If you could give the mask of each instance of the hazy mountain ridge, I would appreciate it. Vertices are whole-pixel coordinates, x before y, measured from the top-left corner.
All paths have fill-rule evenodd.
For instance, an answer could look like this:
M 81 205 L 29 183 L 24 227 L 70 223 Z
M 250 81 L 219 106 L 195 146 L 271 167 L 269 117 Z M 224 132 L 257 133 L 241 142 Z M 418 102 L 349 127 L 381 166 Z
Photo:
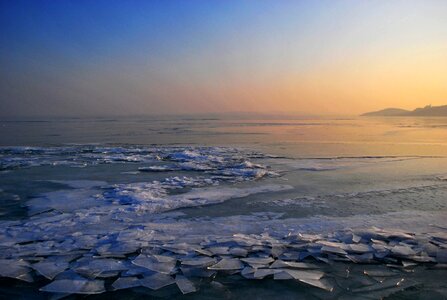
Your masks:
M 406 110 L 397 108 L 389 108 L 377 111 L 365 113 L 360 116 L 447 116 L 447 105 L 439 106 L 434 106 L 428 105 L 422 108 L 416 108 L 415 110 L 411 111 Z

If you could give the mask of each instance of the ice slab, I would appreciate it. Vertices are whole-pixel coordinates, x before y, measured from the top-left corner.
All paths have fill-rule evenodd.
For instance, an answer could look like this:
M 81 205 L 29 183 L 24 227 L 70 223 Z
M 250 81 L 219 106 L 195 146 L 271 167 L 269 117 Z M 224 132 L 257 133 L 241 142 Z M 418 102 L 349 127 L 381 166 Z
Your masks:
M 315 287 L 331 292 L 335 289 L 334 285 L 327 280 L 323 279 L 315 280 L 317 279 L 311 279 L 303 278 L 299 280 L 299 281 L 312 286 Z
M 299 262 L 287 261 L 277 260 L 272 264 L 271 263 L 270 268 L 288 268 L 307 269 L 316 269 L 319 267 L 313 264 Z
M 169 285 L 174 284 L 176 281 L 169 275 L 157 273 L 155 274 L 150 276 L 144 277 L 145 278 L 139 280 L 142 286 L 149 288 L 153 290 L 157 290 Z
M 250 265 L 269 265 L 272 261 L 273 263 L 274 259 L 270 257 L 249 257 L 247 258 L 241 258 L 240 260 Z
M 54 293 L 73 294 L 99 294 L 105 292 L 104 281 L 100 280 L 88 280 L 76 279 L 72 280 L 68 279 L 59 279 L 61 280 L 56 280 L 45 286 L 40 289 L 41 291 Z
M 356 253 L 365 253 L 372 252 L 373 249 L 368 245 L 364 244 L 349 244 L 348 247 L 347 251 L 349 252 Z
M 136 277 L 121 277 L 119 278 L 113 282 L 112 286 L 115 290 L 131 288 L 141 286 L 140 279 Z
M 132 263 L 138 266 L 146 268 L 153 271 L 165 274 L 171 274 L 175 268 L 177 260 L 171 257 L 153 256 L 148 255 L 140 254 L 137 258 L 132 261 Z
M 0 276 L 5 277 L 13 278 L 28 282 L 33 282 L 33 279 L 30 273 L 31 269 L 29 267 L 29 263 L 21 259 L 17 260 L 13 259 L 0 259 Z
M 209 257 L 205 257 L 201 256 L 203 257 L 194 257 L 186 259 L 182 259 L 181 262 L 182 265 L 196 267 L 206 267 L 212 265 L 216 263 L 216 259 L 214 258 Z
M 239 270 L 243 268 L 245 266 L 244 265 L 239 259 L 233 258 L 223 258 L 223 259 L 218 262 L 218 263 L 208 267 L 208 269 L 213 270 Z
M 197 289 L 193 283 L 192 281 L 188 280 L 185 276 L 179 275 L 177 275 L 175 279 L 175 282 L 182 293 L 183 294 L 188 294 L 197 291 Z
M 267 276 L 273 275 L 280 271 L 273 269 L 255 269 L 254 274 L 253 272 L 253 277 L 256 279 L 262 279 L 266 277 Z
M 109 277 L 108 273 L 115 274 L 121 271 L 125 271 L 129 269 L 128 265 L 123 260 L 119 260 L 108 258 L 84 258 L 79 260 L 74 264 L 73 269 L 78 273 L 86 276 L 92 278 L 105 275 L 104 277 Z
M 49 259 L 33 264 L 32 267 L 34 269 L 40 274 L 48 279 L 52 280 L 55 277 L 60 273 L 64 271 L 69 267 L 69 263 L 65 261 L 61 261 Z
M 230 254 L 237 257 L 246 257 L 248 255 L 248 251 L 246 249 L 237 247 L 234 247 L 229 250 L 229 252 Z
M 411 247 L 402 245 L 398 245 L 391 248 L 392 253 L 404 257 L 413 256 L 417 254 Z
M 294 279 L 301 280 L 318 280 L 324 276 L 324 273 L 320 271 L 312 270 L 306 270 L 286 269 L 277 269 L 287 273 L 293 277 Z

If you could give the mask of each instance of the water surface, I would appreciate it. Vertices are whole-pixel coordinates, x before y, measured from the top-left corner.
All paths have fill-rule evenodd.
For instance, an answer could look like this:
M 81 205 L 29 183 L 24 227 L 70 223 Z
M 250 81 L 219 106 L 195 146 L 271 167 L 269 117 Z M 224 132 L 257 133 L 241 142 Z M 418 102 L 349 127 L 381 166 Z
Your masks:
M 53 295 L 73 297 L 79 293 L 90 294 L 91 298 L 137 298 L 143 295 L 158 298 L 234 298 L 250 296 L 259 299 L 291 297 L 349 299 L 409 298 L 428 299 L 446 299 L 447 289 L 445 282 L 447 257 L 447 118 L 295 118 L 277 119 L 194 117 L 167 117 L 4 120 L 0 122 L 0 215 L 2 226 L 0 237 L 2 275 L 0 292 L 6 297 L 47 298 Z M 307 271 L 286 263 L 303 263 L 311 265 Z M 154 289 L 154 281 L 165 287 Z M 127 282 L 118 290 L 119 282 Z

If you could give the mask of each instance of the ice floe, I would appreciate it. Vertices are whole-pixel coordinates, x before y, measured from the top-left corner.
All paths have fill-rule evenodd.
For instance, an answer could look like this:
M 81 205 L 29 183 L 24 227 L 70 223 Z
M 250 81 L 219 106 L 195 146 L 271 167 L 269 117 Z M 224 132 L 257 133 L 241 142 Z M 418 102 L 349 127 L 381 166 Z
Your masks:
M 140 286 L 141 284 L 140 279 L 136 277 L 121 277 L 115 280 L 112 285 L 113 289 L 117 290 L 122 289 L 126 289 Z
M 105 164 L 115 164 L 132 163 L 140 165 L 136 168 L 142 172 L 196 171 L 207 173 L 234 181 L 240 181 L 260 178 L 266 176 L 277 176 L 275 172 L 268 170 L 265 166 L 250 162 L 247 154 L 235 148 L 215 147 L 189 147 L 135 146 L 123 147 L 84 145 L 76 146 L 54 147 L 0 147 L 0 170 L 8 170 L 44 166 L 58 166 L 83 167 Z
M 32 268 L 38 272 L 40 274 L 48 279 L 52 280 L 57 275 L 69 268 L 69 264 L 67 261 L 58 259 L 58 257 L 51 257 L 36 263 L 32 265 Z
M 40 289 L 46 292 L 68 294 L 93 294 L 111 290 L 131 288 L 141 286 L 156 290 L 175 283 L 182 293 L 194 292 L 201 287 L 195 283 L 194 278 L 212 278 L 216 273 L 229 274 L 238 274 L 247 279 L 272 278 L 276 280 L 294 280 L 302 284 L 328 292 L 338 288 L 331 280 L 333 271 L 330 266 L 340 261 L 346 260 L 376 267 L 365 267 L 363 272 L 356 275 L 384 281 L 375 285 L 356 286 L 355 293 L 402 287 L 396 277 L 403 278 L 401 271 L 393 266 L 410 269 L 426 263 L 434 265 L 445 263 L 446 237 L 441 233 L 426 234 L 372 227 L 355 230 L 346 229 L 327 233 L 313 234 L 291 229 L 292 220 L 280 219 L 270 213 L 256 213 L 250 219 L 246 216 L 239 219 L 257 226 L 241 228 L 235 233 L 230 225 L 214 232 L 206 227 L 219 222 L 219 218 L 211 220 L 180 220 L 177 215 L 152 214 L 145 216 L 136 216 L 133 212 L 125 211 L 111 215 L 103 215 L 98 219 L 80 218 L 80 213 L 89 211 L 81 208 L 75 215 L 65 213 L 59 215 L 34 217 L 24 223 L 16 222 L 1 231 L 0 241 L 11 250 L 1 249 L 1 276 L 30 281 L 40 275 L 51 281 Z M 288 229 L 282 230 L 277 229 L 265 232 L 268 226 L 280 226 L 281 222 Z M 112 278 L 114 283 L 109 287 L 104 285 L 104 280 Z M 224 224 L 236 219 L 231 216 L 220 220 Z M 102 228 L 93 230 L 92 224 L 101 224 Z M 135 219 L 124 221 L 126 215 Z
M 100 280 L 90 280 L 76 279 L 72 280 L 68 279 L 62 279 L 60 280 L 56 280 L 45 286 L 40 289 L 41 291 L 54 293 L 75 294 L 99 294 L 105 292 L 104 282 Z
M 146 176 L 148 172 L 157 172 L 157 180 L 110 183 L 93 180 L 47 180 L 52 183 L 62 185 L 61 189 L 40 194 L 26 203 L 30 216 L 21 220 L 0 222 L 0 276 L 28 282 L 36 282 L 41 291 L 57 295 L 76 294 L 97 294 L 110 291 L 140 287 L 155 290 L 166 288 L 175 289 L 184 294 L 197 292 L 204 283 L 223 287 L 213 280 L 223 277 L 253 280 L 265 279 L 286 280 L 326 293 L 347 293 L 354 296 L 367 292 L 381 297 L 414 285 L 403 277 L 422 266 L 443 271 L 447 262 L 447 237 L 444 216 L 440 213 L 401 212 L 378 216 L 357 216 L 349 218 L 324 218 L 320 216 L 304 219 L 286 218 L 283 212 L 259 212 L 217 217 L 189 217 L 175 209 L 216 204 L 261 193 L 265 194 L 291 190 L 292 186 L 283 184 L 246 181 L 278 176 L 269 167 L 250 161 L 253 157 L 263 158 L 262 154 L 249 155 L 238 149 L 214 147 L 121 147 L 72 146 L 48 148 L 0 148 L 0 169 L 7 170 L 45 166 L 65 165 L 69 167 L 94 166 L 101 164 L 135 164 L 136 175 Z M 272 201 L 279 206 L 296 204 L 302 207 L 319 205 L 325 208 L 329 197 L 315 196 Z M 369 162 L 398 160 L 393 158 L 365 158 Z M 411 228 L 420 228 L 417 232 L 405 228 L 405 222 L 412 222 Z M 350 194 L 341 195 L 347 197 L 364 197 L 366 193 Z M 385 195 L 391 191 L 370 191 Z M 428 219 L 437 226 L 428 226 Z M 183 171 L 181 176 L 172 171 Z
M 176 282 L 172 276 L 166 274 L 160 273 L 155 273 L 155 274 L 148 276 L 146 276 L 141 279 L 140 280 L 140 284 L 145 287 L 149 288 L 153 290 L 157 290 L 170 285 L 176 283 Z
M 143 267 L 156 272 L 166 274 L 170 274 L 174 271 L 176 264 L 176 259 L 172 257 L 169 257 L 153 255 L 152 256 L 140 254 L 136 259 L 131 262 L 138 266 Z
M 184 276 L 180 275 L 177 275 L 175 279 L 175 281 L 180 290 L 183 294 L 186 294 L 191 293 L 197 291 L 197 290 L 193 283 Z

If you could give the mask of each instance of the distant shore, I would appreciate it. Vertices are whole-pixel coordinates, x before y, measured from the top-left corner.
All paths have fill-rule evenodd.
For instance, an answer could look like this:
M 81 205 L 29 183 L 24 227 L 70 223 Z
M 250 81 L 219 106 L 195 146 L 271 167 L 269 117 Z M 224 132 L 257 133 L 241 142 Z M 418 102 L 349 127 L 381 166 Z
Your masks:
M 422 108 L 416 108 L 415 110 L 411 111 L 398 108 L 389 108 L 377 111 L 365 113 L 360 116 L 383 116 L 387 117 L 394 116 L 434 116 L 447 117 L 447 105 L 439 106 L 434 106 L 428 105 Z

